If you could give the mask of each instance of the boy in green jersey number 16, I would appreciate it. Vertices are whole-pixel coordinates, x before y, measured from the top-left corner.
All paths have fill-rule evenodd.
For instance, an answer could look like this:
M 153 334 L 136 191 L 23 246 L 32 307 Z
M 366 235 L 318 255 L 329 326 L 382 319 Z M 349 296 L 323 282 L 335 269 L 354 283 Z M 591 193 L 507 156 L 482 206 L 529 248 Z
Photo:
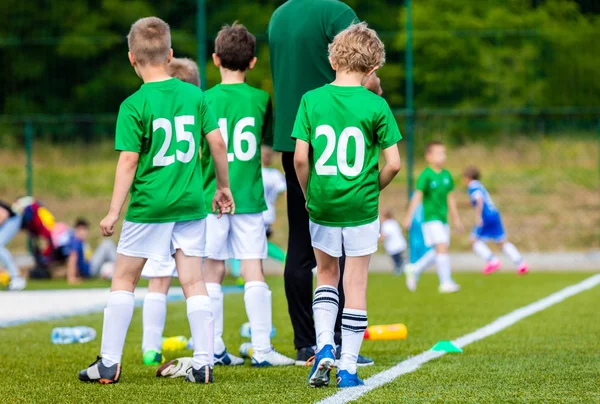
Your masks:
M 384 46 L 373 30 L 363 23 L 351 26 L 337 35 L 329 47 L 330 62 L 337 76 L 332 83 L 308 92 L 303 96 L 291 136 L 296 139 L 295 166 L 299 181 L 306 196 L 311 238 L 317 262 L 317 287 L 314 294 L 313 309 L 317 342 L 317 352 L 313 367 L 309 375 L 309 384 L 315 388 L 329 384 L 329 373 L 335 360 L 334 327 L 338 311 L 339 297 L 337 287 L 339 279 L 339 259 L 344 248 L 347 257 L 344 277 L 345 303 L 343 310 L 341 355 L 337 370 L 337 387 L 352 387 L 364 384 L 357 374 L 357 359 L 367 325 L 366 296 L 367 279 L 370 256 L 377 250 L 380 226 L 378 216 L 379 194 L 392 180 L 401 168 L 397 143 L 401 138 L 396 121 L 386 101 L 362 86 L 369 76 L 385 62 Z M 385 164 L 379 172 L 379 150 L 383 150 Z
M 256 64 L 255 49 L 256 39 L 242 24 L 222 27 L 215 41 L 214 63 L 220 70 L 222 82 L 205 93 L 207 101 L 217 117 L 223 138 L 228 150 L 227 156 L 232 190 L 236 205 L 235 214 L 217 220 L 217 216 L 209 214 L 207 220 L 208 237 L 206 247 L 207 258 L 204 263 L 204 274 L 215 321 L 215 337 L 214 341 L 215 363 L 225 365 L 243 365 L 243 360 L 227 352 L 223 337 L 223 295 L 221 286 L 225 273 L 225 260 L 232 258 L 240 260 L 242 276 L 245 282 L 244 301 L 251 328 L 252 356 L 252 366 L 270 366 L 294 365 L 294 360 L 284 356 L 272 348 L 270 337 L 272 326 L 272 309 L 271 292 L 265 281 L 262 268 L 262 260 L 267 258 L 267 242 L 262 212 L 266 210 L 261 169 L 261 144 L 264 138 L 272 134 L 272 114 L 270 97 L 267 92 L 251 87 L 245 83 L 246 73 Z M 204 174 L 204 198 L 212 198 L 217 190 L 217 181 L 214 162 L 205 149 L 202 161 Z
M 446 153 L 444 144 L 440 142 L 432 142 L 427 145 L 425 157 L 429 165 L 421 174 L 418 179 L 415 192 L 411 200 L 404 223 L 405 229 L 410 229 L 416 208 L 423 201 L 424 221 L 422 227 L 425 245 L 432 248 L 418 261 L 413 265 L 408 265 L 405 269 L 407 287 L 412 291 L 416 290 L 418 278 L 423 271 L 435 262 L 440 283 L 439 289 L 440 293 L 451 293 L 459 291 L 460 287 L 452 280 L 450 258 L 448 252 L 450 241 L 450 230 L 447 219 L 449 210 L 455 226 L 460 232 L 465 231 L 458 215 L 455 197 L 453 193 L 454 183 L 451 174 L 443 168 L 446 160 Z
M 121 374 L 121 359 L 126 336 L 134 311 L 134 290 L 147 259 L 166 262 L 174 255 L 180 280 L 186 297 L 188 319 L 194 343 L 194 356 L 192 366 L 186 377 L 188 382 L 209 383 L 213 382 L 212 367 L 213 363 L 212 342 L 213 334 L 211 304 L 200 270 L 205 253 L 206 213 L 202 190 L 203 177 L 198 150 L 202 136 L 208 142 L 215 165 L 218 185 L 211 208 L 223 213 L 234 212 L 234 205 L 229 186 L 226 150 L 215 118 L 209 108 L 202 92 L 198 87 L 170 77 L 167 72 L 167 65 L 172 58 L 170 28 L 164 21 L 154 17 L 139 19 L 131 28 L 128 38 L 130 63 L 144 82 L 140 89 L 122 103 L 117 120 L 115 149 L 121 152 L 116 172 L 115 185 L 109 212 L 100 225 L 104 236 L 111 236 L 129 192 L 131 197 L 118 245 L 116 267 L 104 317 L 100 358 L 78 374 L 81 381 L 109 384 L 118 382 Z

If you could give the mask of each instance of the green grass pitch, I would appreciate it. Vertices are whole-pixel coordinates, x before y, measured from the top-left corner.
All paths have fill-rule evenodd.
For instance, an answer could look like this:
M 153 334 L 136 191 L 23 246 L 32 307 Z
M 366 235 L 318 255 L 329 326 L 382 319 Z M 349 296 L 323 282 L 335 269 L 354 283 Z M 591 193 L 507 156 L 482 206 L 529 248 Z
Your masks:
M 600 286 L 568 299 L 483 340 L 467 346 L 462 354 L 449 354 L 425 364 L 415 372 L 405 375 L 360 397 L 362 402 L 600 402 L 600 317 L 599 312 Z M 2 402 L 121 402 L 136 403 L 163 402 L 260 403 L 269 402 L 302 403 L 313 402 L 335 393 L 336 387 L 312 389 L 306 384 L 308 369 L 301 367 L 254 369 L 247 365 L 236 368 L 216 368 L 214 385 L 189 385 L 182 380 L 158 379 L 154 376 L 156 368 L 141 365 L 141 309 L 137 309 L 127 339 L 123 361 L 123 373 L 119 384 L 108 386 L 85 384 L 78 381 L 76 373 L 95 359 L 100 347 L 100 338 L 86 345 L 51 345 L 50 332 L 54 326 L 90 325 L 100 332 L 102 324 L 102 314 L 96 314 L 46 322 L 31 323 L 0 330 L 0 396 Z M 590 275 L 583 273 L 534 273 L 520 279 L 509 272 L 486 277 L 476 274 L 456 274 L 456 278 L 464 290 L 454 295 L 437 294 L 437 276 L 426 273 L 414 295 L 405 290 L 404 279 L 385 274 L 370 275 L 368 311 L 370 324 L 406 323 L 409 333 L 406 341 L 364 341 L 362 353 L 373 358 L 377 364 L 359 370 L 360 377 L 367 378 L 429 348 L 440 339 L 453 339 L 482 327 L 498 317 L 584 279 Z M 273 291 L 273 319 L 278 332 L 273 341 L 276 348 L 287 355 L 293 355 L 292 337 L 282 279 L 271 276 L 268 280 Z M 225 341 L 232 352 L 236 352 L 242 341 L 238 329 L 246 319 L 242 293 L 225 296 Z M 166 335 L 189 335 L 184 302 L 176 302 L 168 306 Z M 181 351 L 169 357 L 191 355 L 191 351 Z

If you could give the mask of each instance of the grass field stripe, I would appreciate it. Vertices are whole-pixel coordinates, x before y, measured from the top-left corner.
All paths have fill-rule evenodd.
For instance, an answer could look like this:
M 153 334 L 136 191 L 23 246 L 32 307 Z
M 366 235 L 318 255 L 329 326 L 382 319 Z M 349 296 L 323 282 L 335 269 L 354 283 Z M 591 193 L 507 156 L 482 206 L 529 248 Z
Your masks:
M 514 311 L 497 319 L 491 323 L 471 333 L 465 335 L 454 340 L 453 343 L 461 348 L 467 345 L 497 333 L 525 318 L 563 301 L 568 298 L 600 284 L 600 273 L 579 283 L 569 286 L 542 299 Z M 368 392 L 388 383 L 405 374 L 414 372 L 422 365 L 445 354 L 445 352 L 437 351 L 425 351 L 420 354 L 399 363 L 393 367 L 372 376 L 365 380 L 364 386 L 340 390 L 335 394 L 318 402 L 318 404 L 340 404 L 356 400 Z

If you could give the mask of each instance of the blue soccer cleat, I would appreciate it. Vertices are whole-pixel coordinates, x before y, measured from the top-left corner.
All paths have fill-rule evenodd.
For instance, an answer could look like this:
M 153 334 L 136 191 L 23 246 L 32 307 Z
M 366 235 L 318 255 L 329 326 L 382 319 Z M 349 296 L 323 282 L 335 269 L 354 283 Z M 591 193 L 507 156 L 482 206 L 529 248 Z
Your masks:
M 337 370 L 337 384 L 338 388 L 344 388 L 355 387 L 364 385 L 364 382 L 358 377 L 357 373 L 352 374 L 346 370 Z
M 315 359 L 308 380 L 311 387 L 321 387 L 329 385 L 330 372 L 334 365 L 335 361 L 335 350 L 333 346 L 327 343 L 320 351 L 316 353 Z

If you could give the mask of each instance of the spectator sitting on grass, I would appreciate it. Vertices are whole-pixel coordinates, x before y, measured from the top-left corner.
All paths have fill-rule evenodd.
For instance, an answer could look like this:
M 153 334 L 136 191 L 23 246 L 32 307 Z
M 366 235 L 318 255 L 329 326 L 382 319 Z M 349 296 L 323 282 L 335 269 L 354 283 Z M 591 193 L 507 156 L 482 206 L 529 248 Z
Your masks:
M 75 284 L 80 283 L 82 279 L 94 277 L 98 275 L 102 266 L 106 263 L 116 261 L 116 247 L 113 241 L 109 239 L 103 241 L 93 253 L 87 243 L 89 231 L 89 222 L 85 219 L 80 218 L 76 220 L 74 228 L 71 234 L 70 250 L 67 262 L 67 280 L 69 284 Z

